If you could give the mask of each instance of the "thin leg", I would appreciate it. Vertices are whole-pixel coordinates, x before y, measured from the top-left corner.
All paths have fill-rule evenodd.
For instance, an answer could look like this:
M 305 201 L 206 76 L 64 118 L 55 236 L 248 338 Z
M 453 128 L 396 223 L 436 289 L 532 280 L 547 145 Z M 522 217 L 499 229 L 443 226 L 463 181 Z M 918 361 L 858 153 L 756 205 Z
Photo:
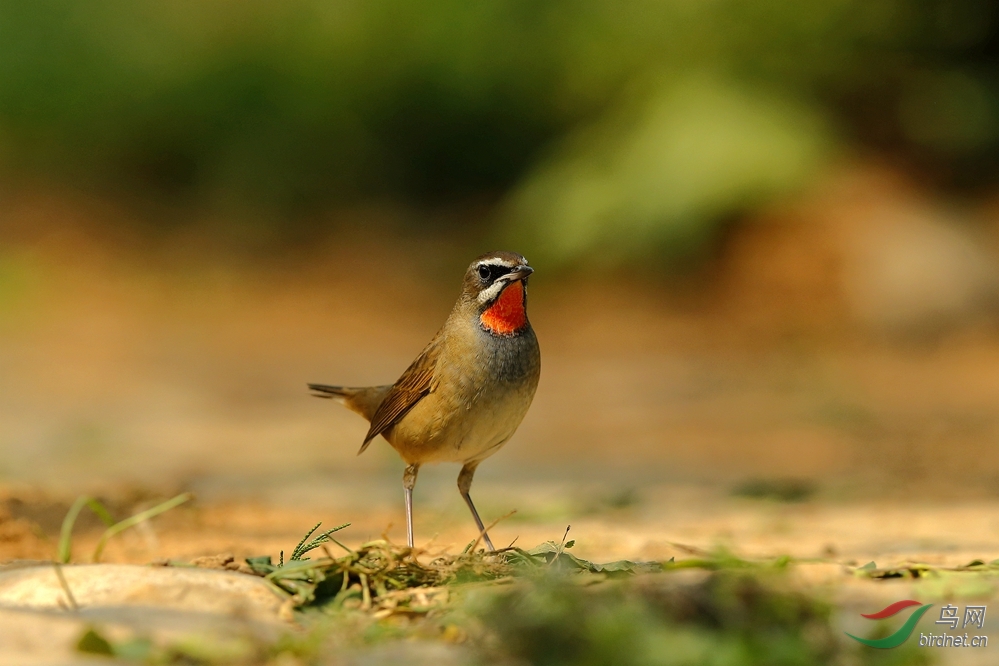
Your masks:
M 485 530 L 485 527 L 474 505 L 469 493 L 472 481 L 478 462 L 472 462 L 463 466 L 458 478 L 458 487 L 461 494 L 469 508 L 489 551 L 495 550 L 491 540 Z
M 413 549 L 414 546 L 413 516 L 412 511 L 412 496 L 416 481 L 419 468 L 419 464 L 412 464 L 405 469 L 403 480 L 405 495 L 405 503 L 407 523 L 407 534 L 408 546 Z

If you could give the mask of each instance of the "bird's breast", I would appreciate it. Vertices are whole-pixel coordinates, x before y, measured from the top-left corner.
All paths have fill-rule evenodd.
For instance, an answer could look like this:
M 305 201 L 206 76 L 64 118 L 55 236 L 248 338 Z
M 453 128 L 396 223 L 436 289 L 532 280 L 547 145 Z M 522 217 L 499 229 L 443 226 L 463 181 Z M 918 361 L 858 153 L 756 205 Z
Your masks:
M 528 328 L 526 332 L 514 337 L 480 340 L 464 349 L 453 348 L 441 358 L 435 375 L 436 389 L 419 401 L 394 427 L 388 439 L 408 462 L 464 462 L 488 456 L 513 435 L 527 412 L 533 399 L 540 375 L 540 355 L 535 334 Z M 478 335 L 489 335 L 479 330 Z

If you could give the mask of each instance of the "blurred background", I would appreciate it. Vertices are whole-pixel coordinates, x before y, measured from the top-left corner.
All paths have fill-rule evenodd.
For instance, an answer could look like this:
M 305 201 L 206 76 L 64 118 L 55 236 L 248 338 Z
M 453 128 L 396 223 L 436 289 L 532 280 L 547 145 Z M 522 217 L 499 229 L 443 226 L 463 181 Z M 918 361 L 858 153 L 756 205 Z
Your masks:
M 445 320 L 469 260 L 495 247 L 520 251 L 534 264 L 530 311 L 545 357 L 535 405 L 514 440 L 479 470 L 476 489 L 487 514 L 560 521 L 643 506 L 646 517 L 694 511 L 711 497 L 786 502 L 993 501 L 999 488 L 999 10 L 986 0 L 827 0 L 786 4 L 769 0 L 395 3 L 384 1 L 85 3 L 48 0 L 0 5 L 0 481 L 10 494 L 194 489 L 204 501 L 336 507 L 345 521 L 382 506 L 370 530 L 401 525 L 400 461 L 384 442 L 355 458 L 367 424 L 342 408 L 309 397 L 304 383 L 379 384 L 393 381 Z M 458 468 L 425 469 L 417 493 L 425 534 L 468 519 L 453 484 Z

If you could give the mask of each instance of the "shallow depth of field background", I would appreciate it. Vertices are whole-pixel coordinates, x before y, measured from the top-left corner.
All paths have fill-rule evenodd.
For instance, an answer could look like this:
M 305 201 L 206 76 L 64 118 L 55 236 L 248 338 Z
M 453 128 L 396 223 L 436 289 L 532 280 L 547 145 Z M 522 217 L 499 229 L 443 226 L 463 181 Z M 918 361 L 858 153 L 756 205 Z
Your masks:
M 473 492 L 488 521 L 518 509 L 494 534 L 498 543 L 529 533 L 556 540 L 569 522 L 582 549 L 664 557 L 671 542 L 731 540 L 745 550 L 856 554 L 973 551 L 995 547 L 999 457 L 999 11 L 981 0 L 637 2 L 325 2 L 7 3 L 0 7 L 0 481 L 8 506 L 50 531 L 79 491 L 142 498 L 193 489 L 203 506 L 232 507 L 205 531 L 243 525 L 228 542 L 124 542 L 138 560 L 269 542 L 268 511 L 308 513 L 274 538 L 275 547 L 298 538 L 313 518 L 355 522 L 353 538 L 403 534 L 401 463 L 383 440 L 354 457 L 367 426 L 358 416 L 307 394 L 305 382 L 364 384 L 393 382 L 446 318 L 469 260 L 488 249 L 513 249 L 531 259 L 530 314 L 543 349 L 543 376 L 533 408 L 515 438 L 480 469 Z M 416 491 L 417 538 L 464 544 L 475 532 L 453 484 L 458 467 L 425 468 Z

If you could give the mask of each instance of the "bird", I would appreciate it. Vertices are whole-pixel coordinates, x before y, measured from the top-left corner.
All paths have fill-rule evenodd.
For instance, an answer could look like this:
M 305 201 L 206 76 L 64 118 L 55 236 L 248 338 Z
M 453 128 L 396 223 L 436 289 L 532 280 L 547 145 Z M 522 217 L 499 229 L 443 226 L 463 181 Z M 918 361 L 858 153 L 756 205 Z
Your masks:
M 379 434 L 396 450 L 406 464 L 403 477 L 408 547 L 414 548 L 413 491 L 421 465 L 436 463 L 462 463 L 456 484 L 489 551 L 496 550 L 469 493 L 478 464 L 498 451 L 512 437 L 530 408 L 540 379 L 541 355 L 537 338 L 527 315 L 527 283 L 534 270 L 522 254 L 506 251 L 492 251 L 478 257 L 467 267 L 459 297 L 443 326 L 394 384 L 362 387 L 307 384 L 314 396 L 334 399 L 371 422 L 357 455 L 361 455 Z

